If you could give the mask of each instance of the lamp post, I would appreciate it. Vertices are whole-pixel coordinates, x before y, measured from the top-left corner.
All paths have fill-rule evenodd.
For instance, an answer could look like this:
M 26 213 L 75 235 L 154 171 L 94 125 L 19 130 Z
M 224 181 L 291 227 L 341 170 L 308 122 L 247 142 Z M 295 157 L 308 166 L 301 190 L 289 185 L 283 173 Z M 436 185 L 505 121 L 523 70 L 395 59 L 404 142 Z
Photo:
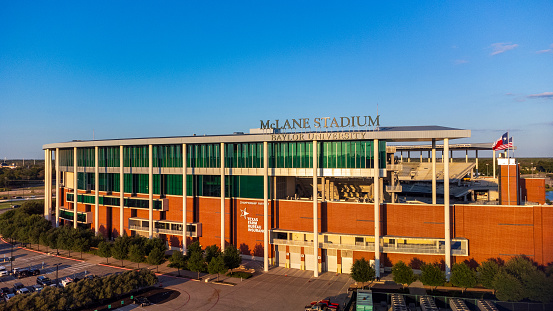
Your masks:
M 489 164 L 486 164 L 486 168 L 487 168 L 486 172 L 486 176 L 489 176 L 488 172 Z
M 59 282 L 58 275 L 59 265 L 62 263 L 57 263 L 53 265 L 57 266 L 56 267 L 56 287 L 59 287 Z
M 534 172 L 533 162 L 531 162 L 531 167 L 532 177 L 533 179 L 533 170 Z
M 11 242 L 10 240 L 11 248 L 10 262 L 11 268 L 11 272 L 13 275 L 13 260 L 14 262 L 13 253 L 13 238 L 10 238 Z

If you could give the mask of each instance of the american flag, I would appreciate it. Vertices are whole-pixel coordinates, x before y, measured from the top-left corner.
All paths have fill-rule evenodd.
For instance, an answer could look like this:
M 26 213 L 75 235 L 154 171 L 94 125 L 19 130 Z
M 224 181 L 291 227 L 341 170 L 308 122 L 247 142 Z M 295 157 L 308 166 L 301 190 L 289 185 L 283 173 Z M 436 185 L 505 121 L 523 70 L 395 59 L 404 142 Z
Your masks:
M 495 150 L 502 150 L 513 147 L 512 137 L 509 138 L 508 136 L 508 132 L 504 134 L 503 134 L 501 138 L 496 141 L 492 146 L 492 149 Z

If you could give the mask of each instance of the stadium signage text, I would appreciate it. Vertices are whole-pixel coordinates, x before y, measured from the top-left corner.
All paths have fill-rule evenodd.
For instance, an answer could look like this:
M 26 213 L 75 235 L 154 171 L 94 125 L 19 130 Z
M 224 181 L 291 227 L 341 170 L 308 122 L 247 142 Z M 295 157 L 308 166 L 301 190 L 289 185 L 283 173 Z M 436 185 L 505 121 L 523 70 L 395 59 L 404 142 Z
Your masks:
M 365 139 L 367 132 L 329 132 L 327 133 L 303 133 L 281 134 L 271 134 L 271 141 L 293 141 L 316 140 L 360 140 Z
M 379 114 L 374 119 L 370 116 L 333 117 L 313 118 L 313 128 L 337 128 L 373 126 L 380 126 L 379 121 Z M 309 118 L 301 118 L 299 119 L 287 119 L 282 122 L 281 120 L 275 120 L 275 122 L 260 120 L 261 124 L 261 129 L 287 129 L 291 130 L 294 129 L 311 129 L 311 123 Z

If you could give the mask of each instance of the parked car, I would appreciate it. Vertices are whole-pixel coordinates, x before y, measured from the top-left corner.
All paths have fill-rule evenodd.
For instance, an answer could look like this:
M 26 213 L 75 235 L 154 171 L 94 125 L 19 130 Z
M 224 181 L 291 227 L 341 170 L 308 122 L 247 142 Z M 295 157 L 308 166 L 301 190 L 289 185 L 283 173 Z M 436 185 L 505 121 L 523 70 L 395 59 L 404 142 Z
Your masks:
M 34 284 L 36 285 L 33 285 L 29 287 L 32 292 L 41 292 L 39 291 L 43 290 L 43 286 L 38 284 Z
M 40 274 L 40 270 L 38 269 L 32 269 L 34 270 L 30 270 L 30 273 L 34 276 L 38 275 Z
M 142 296 L 138 296 L 133 299 L 133 304 L 136 304 L 140 306 L 141 307 L 145 306 L 149 306 L 151 303 L 147 298 Z
M 0 277 L 9 275 L 9 273 L 4 266 L 0 266 Z
M 25 268 L 21 269 L 20 269 L 15 272 L 14 271 L 14 276 L 19 279 L 27 277 L 31 275 L 32 275 L 31 271 Z
M 60 283 L 62 287 L 66 287 L 68 285 L 73 282 L 73 279 L 72 279 L 68 277 L 67 277 L 63 279 L 62 279 Z
M 10 294 L 5 294 L 4 296 L 4 300 L 7 302 L 16 295 L 12 293 L 8 293 Z
M 52 282 L 48 277 L 44 276 L 38 276 L 36 280 L 37 285 L 48 286 L 52 284 Z
M 18 289 L 17 292 L 19 294 L 26 294 L 30 293 L 29 289 L 25 287 Z
M 20 205 L 15 204 L 10 207 L 12 208 L 17 208 L 22 206 Z
M 19 281 L 17 284 L 16 282 L 13 286 L 13 289 L 16 290 L 18 290 L 24 287 L 25 286 L 21 283 Z

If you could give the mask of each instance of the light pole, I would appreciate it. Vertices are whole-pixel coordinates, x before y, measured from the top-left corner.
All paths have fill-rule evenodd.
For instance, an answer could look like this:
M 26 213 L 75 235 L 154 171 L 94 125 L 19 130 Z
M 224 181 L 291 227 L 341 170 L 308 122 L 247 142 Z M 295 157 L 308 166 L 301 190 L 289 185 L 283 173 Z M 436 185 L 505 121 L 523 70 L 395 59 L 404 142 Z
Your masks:
M 486 176 L 489 176 L 488 172 L 489 164 L 486 164 L 486 168 L 487 168 L 486 172 Z
M 532 177 L 533 179 L 533 172 L 534 170 L 533 166 L 533 162 L 531 162 L 531 167 Z
M 59 287 L 59 282 L 58 275 L 59 265 L 62 263 L 57 263 L 53 265 L 57 266 L 56 267 L 56 287 Z

